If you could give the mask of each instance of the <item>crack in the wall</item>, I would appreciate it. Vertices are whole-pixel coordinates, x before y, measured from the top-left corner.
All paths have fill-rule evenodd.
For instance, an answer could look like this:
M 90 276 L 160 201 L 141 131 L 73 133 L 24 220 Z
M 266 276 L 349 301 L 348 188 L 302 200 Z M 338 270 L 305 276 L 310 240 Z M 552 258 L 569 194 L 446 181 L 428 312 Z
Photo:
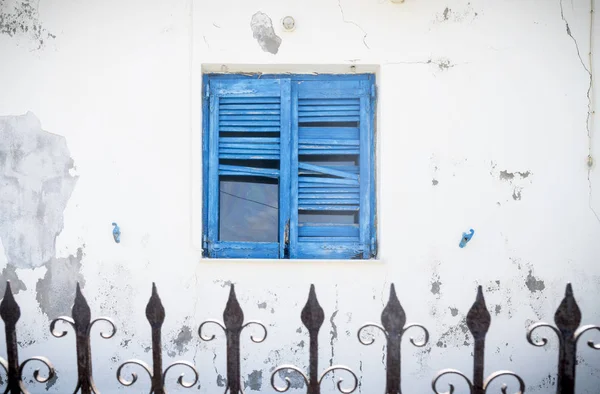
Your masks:
M 600 223 L 600 216 L 593 206 L 593 190 L 591 178 L 591 174 L 593 161 L 592 150 L 592 138 L 591 127 L 593 111 L 593 103 L 592 99 L 593 81 L 592 48 L 593 28 L 593 22 L 594 4 L 593 0 L 590 1 L 590 37 L 589 68 L 585 63 L 581 54 L 579 43 L 572 33 L 568 22 L 564 14 L 563 0 L 559 0 L 561 18 L 565 24 L 567 34 L 572 40 L 575 46 L 578 58 L 584 70 L 587 74 L 589 78 L 588 88 L 586 93 L 587 101 L 586 128 L 588 141 L 588 171 L 587 175 L 588 187 L 588 202 L 589 208 L 599 223 Z
M 456 66 L 458 64 L 452 63 L 449 59 L 441 58 L 437 61 L 432 59 L 415 61 L 407 61 L 387 62 L 386 65 L 434 65 L 438 67 L 441 71 L 445 71 Z M 460 64 L 465 64 L 464 62 Z
M 368 33 L 357 23 L 353 21 L 349 20 L 346 19 L 345 14 L 345 13 L 341 4 L 341 0 L 338 0 L 338 6 L 340 10 L 343 22 L 349 24 L 351 24 L 355 26 L 362 31 L 363 35 L 363 39 L 362 40 L 365 47 L 370 50 L 371 49 L 367 43 L 366 40 Z

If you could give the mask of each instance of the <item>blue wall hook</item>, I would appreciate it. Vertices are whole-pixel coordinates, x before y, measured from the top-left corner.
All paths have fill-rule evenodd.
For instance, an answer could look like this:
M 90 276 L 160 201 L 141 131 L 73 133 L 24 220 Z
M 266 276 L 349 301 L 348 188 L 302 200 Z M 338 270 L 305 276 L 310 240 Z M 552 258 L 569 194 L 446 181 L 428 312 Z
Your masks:
M 464 233 L 463 232 L 461 241 L 459 245 L 460 248 L 464 248 L 474 235 L 474 230 L 472 229 L 470 229 L 470 233 Z
M 118 227 L 117 223 L 113 222 L 112 224 L 114 227 L 112 232 L 113 236 L 114 239 L 116 243 L 120 243 L 120 234 L 121 234 L 119 226 Z

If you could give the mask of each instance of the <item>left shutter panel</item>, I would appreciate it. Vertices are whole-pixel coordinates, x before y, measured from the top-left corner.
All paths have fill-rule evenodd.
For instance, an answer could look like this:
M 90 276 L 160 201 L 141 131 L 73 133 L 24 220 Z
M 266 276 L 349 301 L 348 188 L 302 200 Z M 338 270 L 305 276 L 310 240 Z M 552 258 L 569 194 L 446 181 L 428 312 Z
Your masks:
M 282 231 L 287 203 L 282 197 L 282 190 L 289 189 L 288 169 L 280 163 L 289 163 L 289 107 L 286 102 L 289 98 L 289 81 L 274 79 L 263 80 L 249 79 L 210 81 L 209 158 L 208 215 L 207 233 L 209 257 L 220 258 L 279 258 L 283 249 L 281 242 L 284 238 Z

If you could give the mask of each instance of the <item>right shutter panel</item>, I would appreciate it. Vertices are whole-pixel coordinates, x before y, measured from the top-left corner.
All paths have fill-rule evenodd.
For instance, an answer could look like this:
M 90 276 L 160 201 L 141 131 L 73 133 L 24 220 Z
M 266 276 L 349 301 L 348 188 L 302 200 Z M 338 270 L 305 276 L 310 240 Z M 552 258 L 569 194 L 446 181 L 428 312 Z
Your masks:
M 361 212 L 364 208 L 361 196 L 361 176 L 369 177 L 369 173 L 361 174 L 361 133 L 369 132 L 365 127 L 361 128 L 361 106 L 367 103 L 360 97 L 368 94 L 361 81 L 339 81 L 330 83 L 316 82 L 304 82 L 299 85 L 294 96 L 293 120 L 292 179 L 292 233 L 291 258 L 337 259 L 362 258 L 368 247 L 368 237 L 361 236 L 361 225 L 369 226 Z

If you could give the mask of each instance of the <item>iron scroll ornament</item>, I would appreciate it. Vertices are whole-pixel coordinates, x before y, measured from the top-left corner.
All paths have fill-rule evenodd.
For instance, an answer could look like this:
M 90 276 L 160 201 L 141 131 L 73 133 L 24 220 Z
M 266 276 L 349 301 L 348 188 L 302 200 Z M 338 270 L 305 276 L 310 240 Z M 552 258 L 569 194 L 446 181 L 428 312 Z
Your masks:
M 112 320 L 106 317 L 102 317 L 91 320 L 91 311 L 87 302 L 81 291 L 79 283 L 77 282 L 75 300 L 72 309 L 72 317 L 62 316 L 53 320 L 50 325 L 50 331 L 53 336 L 60 338 L 67 335 L 67 331 L 56 331 L 56 323 L 61 322 L 66 323 L 72 327 L 76 336 L 76 349 L 78 378 L 74 394 L 81 390 L 81 394 L 98 394 L 100 393 L 94 381 L 93 376 L 90 337 L 91 330 L 94 325 L 99 322 L 107 322 L 111 329 L 109 333 L 100 332 L 100 336 L 105 339 L 110 339 L 116 334 L 116 327 Z
M 7 386 L 4 393 L 17 394 L 30 394 L 25 386 L 23 380 L 23 375 L 24 367 L 29 363 L 35 361 L 40 362 L 47 370 L 46 376 L 41 376 L 39 369 L 34 370 L 33 375 L 34 379 L 39 383 L 46 383 L 55 376 L 55 372 L 54 368 L 48 359 L 44 357 L 32 357 L 19 364 L 18 353 L 18 345 L 16 327 L 16 323 L 20 319 L 21 313 L 20 308 L 13 296 L 10 281 L 7 281 L 4 297 L 0 303 L 0 316 L 4 322 L 5 326 L 5 331 L 7 355 L 7 359 L 0 358 L 0 366 L 5 370 L 7 377 Z
M 233 283 L 230 288 L 229 297 L 223 315 L 223 323 L 216 320 L 206 320 L 199 326 L 198 333 L 201 340 L 206 341 L 211 341 L 215 339 L 215 335 L 207 336 L 203 335 L 203 328 L 210 323 L 221 328 L 226 335 L 227 349 L 227 379 L 225 393 L 234 394 L 244 394 L 241 382 L 240 341 L 241 332 L 245 328 L 252 325 L 257 325 L 262 329 L 263 335 L 257 338 L 252 334 L 250 338 L 255 343 L 261 343 L 267 338 L 267 330 L 263 323 L 256 321 L 249 321 L 244 324 L 244 314 L 237 299 Z
M 185 361 L 177 361 L 171 364 L 163 371 L 162 358 L 162 326 L 166 316 L 164 307 L 158 294 L 155 283 L 153 283 L 151 296 L 146 307 L 146 316 L 151 328 L 152 342 L 153 366 L 151 367 L 143 361 L 135 359 L 128 360 L 119 366 L 116 373 L 117 379 L 123 386 L 131 386 L 138 380 L 138 375 L 134 372 L 131 373 L 131 381 L 122 376 L 122 369 L 127 366 L 137 366 L 142 368 L 148 375 L 151 381 L 150 394 L 167 394 L 165 383 L 167 374 L 171 368 L 178 366 L 183 366 L 191 370 L 194 377 L 191 382 L 184 381 L 184 374 L 180 375 L 177 380 L 178 384 L 185 388 L 192 388 L 198 381 L 199 375 L 196 369 L 192 363 Z
M 556 390 L 556 394 L 575 394 L 577 344 L 582 335 L 588 331 L 595 330 L 600 331 L 600 326 L 594 325 L 588 325 L 580 326 L 582 315 L 574 296 L 571 284 L 566 285 L 565 296 L 556 311 L 554 318 L 556 327 L 544 322 L 536 323 L 529 327 L 526 337 L 528 342 L 537 347 L 543 347 L 548 343 L 548 339 L 544 337 L 538 340 L 533 339 L 533 333 L 538 329 L 543 327 L 551 329 L 557 336 L 559 340 L 559 354 Z M 587 341 L 588 346 L 596 350 L 600 349 L 600 344 L 596 344 L 592 341 Z
M 288 391 L 291 387 L 291 381 L 288 376 L 284 378 L 286 385 L 282 387 L 275 384 L 275 377 L 279 372 L 286 371 L 292 371 L 298 374 L 302 377 L 307 388 L 307 394 L 321 394 L 321 385 L 326 375 L 335 371 L 344 371 L 350 374 L 353 379 L 353 384 L 348 388 L 343 388 L 343 378 L 339 379 L 336 385 L 337 389 L 343 394 L 351 394 L 358 388 L 358 379 L 356 375 L 350 368 L 340 365 L 335 365 L 325 369 L 320 376 L 318 372 L 318 333 L 324 321 L 324 312 L 317 299 L 316 295 L 315 286 L 311 285 L 307 302 L 301 312 L 301 318 L 302 322 L 309 332 L 310 343 L 309 350 L 309 374 L 308 376 L 299 368 L 293 365 L 283 365 L 276 368 L 271 375 L 271 386 L 278 392 L 282 393 Z
M 515 378 L 519 387 L 519 391 L 515 394 L 524 394 L 526 386 L 522 378 L 514 372 L 508 371 L 498 371 L 491 374 L 484 380 L 485 339 L 491 323 L 491 316 L 486 305 L 483 293 L 482 286 L 478 286 L 476 299 L 468 313 L 466 318 L 467 326 L 474 339 L 474 354 L 473 378 L 472 382 L 465 374 L 457 370 L 451 369 L 446 369 L 439 372 L 432 381 L 432 388 L 435 394 L 452 394 L 455 388 L 453 384 L 449 382 L 449 391 L 445 392 L 439 391 L 437 387 L 441 378 L 448 375 L 453 375 L 458 376 L 465 381 L 469 388 L 469 393 L 474 394 L 487 394 L 491 383 L 501 377 L 508 376 Z M 501 394 L 507 394 L 508 390 L 507 384 L 501 385 Z
M 381 319 L 382 325 L 374 323 L 368 323 L 362 326 L 357 332 L 357 336 L 360 343 L 367 346 L 372 345 L 375 341 L 374 339 L 368 340 L 363 339 L 362 333 L 368 328 L 375 328 L 381 331 L 385 336 L 387 341 L 386 362 L 386 394 L 401 394 L 401 343 L 403 335 L 410 329 L 414 327 L 422 330 L 424 334 L 424 340 L 418 341 L 411 337 L 410 342 L 417 347 L 424 347 L 427 343 L 429 339 L 429 332 L 425 327 L 419 324 L 410 324 L 406 325 L 406 314 L 398 299 L 394 284 L 391 284 L 389 300 L 382 312 Z

